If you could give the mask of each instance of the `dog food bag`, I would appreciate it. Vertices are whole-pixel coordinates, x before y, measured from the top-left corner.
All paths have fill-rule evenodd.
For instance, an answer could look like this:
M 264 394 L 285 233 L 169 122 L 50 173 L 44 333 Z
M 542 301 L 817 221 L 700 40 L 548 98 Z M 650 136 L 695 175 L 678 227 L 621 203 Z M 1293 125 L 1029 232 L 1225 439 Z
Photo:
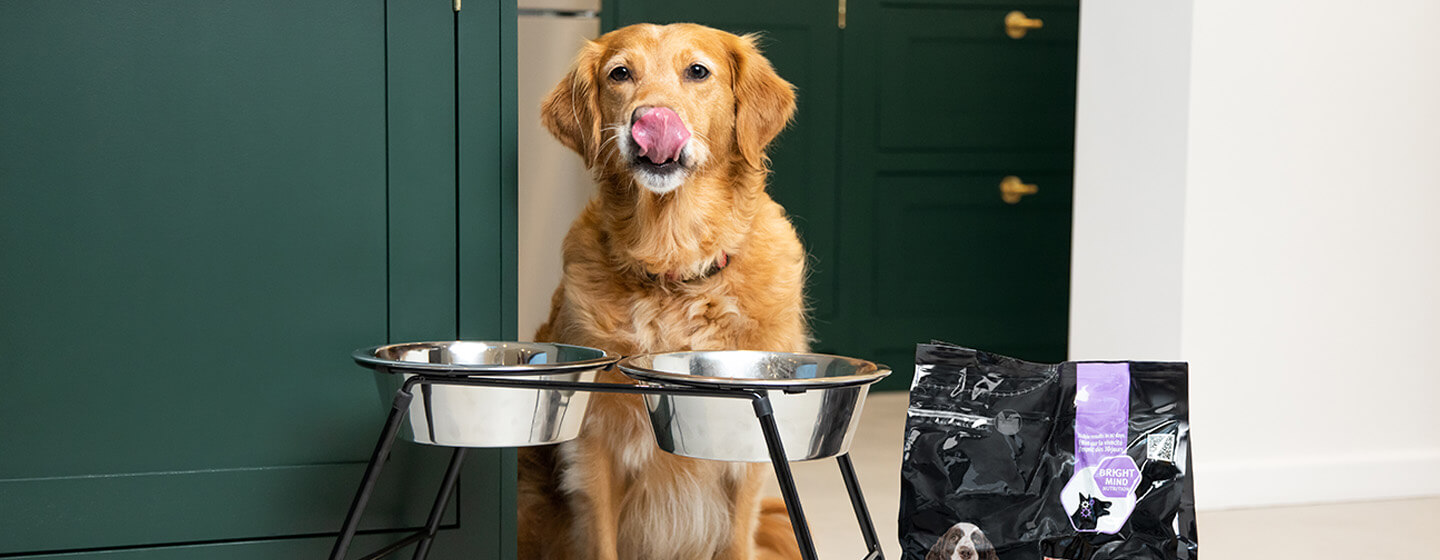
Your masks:
M 918 345 L 906 427 L 899 522 L 900 541 L 906 560 L 1196 560 L 1198 551 L 1193 492 L 1187 398 L 1187 367 L 1184 363 L 1096 362 L 1032 363 L 938 342 Z

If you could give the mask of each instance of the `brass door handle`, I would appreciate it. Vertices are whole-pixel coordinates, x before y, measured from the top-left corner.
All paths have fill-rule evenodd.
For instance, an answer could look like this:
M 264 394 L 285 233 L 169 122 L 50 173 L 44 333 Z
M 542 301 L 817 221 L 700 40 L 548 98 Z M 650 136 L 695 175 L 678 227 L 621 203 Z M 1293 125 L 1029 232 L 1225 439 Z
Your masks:
M 1043 28 L 1043 23 L 1042 19 L 1028 18 L 1022 11 L 1010 11 L 1005 18 L 1006 34 L 1013 39 L 1022 39 L 1030 30 Z
M 1000 185 L 1001 199 L 1008 204 L 1018 204 L 1023 196 L 1036 194 L 1038 191 L 1038 186 L 1034 184 L 1025 184 L 1016 176 L 1011 175 L 1004 178 Z

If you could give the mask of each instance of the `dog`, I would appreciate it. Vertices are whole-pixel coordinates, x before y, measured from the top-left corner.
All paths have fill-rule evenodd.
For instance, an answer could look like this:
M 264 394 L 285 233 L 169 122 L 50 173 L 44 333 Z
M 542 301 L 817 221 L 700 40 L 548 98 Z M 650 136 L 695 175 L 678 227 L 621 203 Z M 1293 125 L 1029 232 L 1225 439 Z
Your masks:
M 810 341 L 804 302 L 805 252 L 785 211 L 766 194 L 767 146 L 793 119 L 796 93 L 758 50 L 756 36 L 739 36 L 694 24 L 638 25 L 615 30 L 583 46 L 572 69 L 542 103 L 542 122 L 558 140 L 581 156 L 599 188 L 563 241 L 563 279 L 553 296 L 550 316 L 534 339 L 596 347 L 625 355 L 667 351 L 735 349 L 806 352 Z M 526 559 L 659 560 L 736 560 L 800 558 L 783 501 L 758 496 L 769 465 L 693 460 L 657 450 L 640 396 L 593 393 L 579 438 L 556 446 L 523 450 L 520 457 L 519 556 Z M 630 382 L 618 372 L 606 371 L 598 379 L 613 383 Z
M 961 522 L 954 525 L 939 539 L 926 555 L 926 560 L 1000 560 L 992 544 L 975 524 Z

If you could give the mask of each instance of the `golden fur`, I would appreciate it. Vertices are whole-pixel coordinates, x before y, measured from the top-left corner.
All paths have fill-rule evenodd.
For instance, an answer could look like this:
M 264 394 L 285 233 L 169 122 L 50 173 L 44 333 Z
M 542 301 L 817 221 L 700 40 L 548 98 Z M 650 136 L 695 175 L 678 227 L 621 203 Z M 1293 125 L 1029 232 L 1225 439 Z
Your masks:
M 793 87 L 778 76 L 749 36 L 742 37 L 696 25 L 633 25 L 605 35 L 582 49 L 570 73 L 542 104 L 543 123 L 563 143 L 581 155 L 598 184 L 598 192 L 572 226 L 563 246 L 564 276 L 553 297 L 550 318 L 534 338 L 603 348 L 625 355 L 661 351 L 739 349 L 803 352 L 809 348 L 803 298 L 805 252 L 782 208 L 766 194 L 766 148 L 795 112 Z M 800 558 L 783 502 L 758 495 L 769 465 L 692 460 L 657 450 L 639 396 L 594 393 L 580 438 L 562 445 L 521 451 L 520 557 L 526 559 L 661 560 L 735 560 Z M 629 126 L 637 108 L 666 107 L 676 112 L 692 135 L 680 159 L 682 171 L 660 178 L 646 175 L 637 163 Z M 692 64 L 703 64 L 711 73 L 703 80 L 685 74 Z M 625 65 L 630 79 L 613 80 L 614 67 Z M 605 372 L 601 381 L 628 382 L 619 373 Z

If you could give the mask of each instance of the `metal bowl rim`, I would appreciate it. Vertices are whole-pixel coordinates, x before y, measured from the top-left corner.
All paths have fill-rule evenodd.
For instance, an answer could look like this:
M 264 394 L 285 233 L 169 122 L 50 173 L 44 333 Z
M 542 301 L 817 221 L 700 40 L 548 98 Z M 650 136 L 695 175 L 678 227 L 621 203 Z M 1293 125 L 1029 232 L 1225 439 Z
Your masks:
M 688 351 L 641 354 L 627 357 L 619 361 L 618 366 L 627 376 L 645 381 L 705 387 L 720 386 L 754 388 L 773 388 L 799 390 L 837 388 L 871 384 L 891 374 L 891 369 L 885 365 L 856 358 L 831 354 L 778 352 L 743 350 L 723 350 L 719 351 Z M 635 365 L 634 361 L 641 358 L 672 355 L 699 354 L 713 354 L 718 353 L 738 353 L 761 354 L 802 357 L 819 357 L 836 359 L 871 366 L 875 370 L 866 373 L 825 378 L 760 379 L 703 376 L 665 372 Z
M 621 356 L 604 349 L 570 344 L 542 342 L 465 340 L 445 341 L 420 341 L 380 345 L 358 349 L 352 352 L 352 357 L 357 364 L 373 369 L 381 373 L 411 373 L 429 375 L 475 376 L 480 375 L 542 375 L 600 368 L 609 366 L 620 360 Z M 487 365 L 443 364 L 386 360 L 375 357 L 380 350 L 393 347 L 432 344 L 439 345 L 462 343 L 497 345 L 545 345 L 594 351 L 602 353 L 601 357 L 578 361 L 546 364 Z

